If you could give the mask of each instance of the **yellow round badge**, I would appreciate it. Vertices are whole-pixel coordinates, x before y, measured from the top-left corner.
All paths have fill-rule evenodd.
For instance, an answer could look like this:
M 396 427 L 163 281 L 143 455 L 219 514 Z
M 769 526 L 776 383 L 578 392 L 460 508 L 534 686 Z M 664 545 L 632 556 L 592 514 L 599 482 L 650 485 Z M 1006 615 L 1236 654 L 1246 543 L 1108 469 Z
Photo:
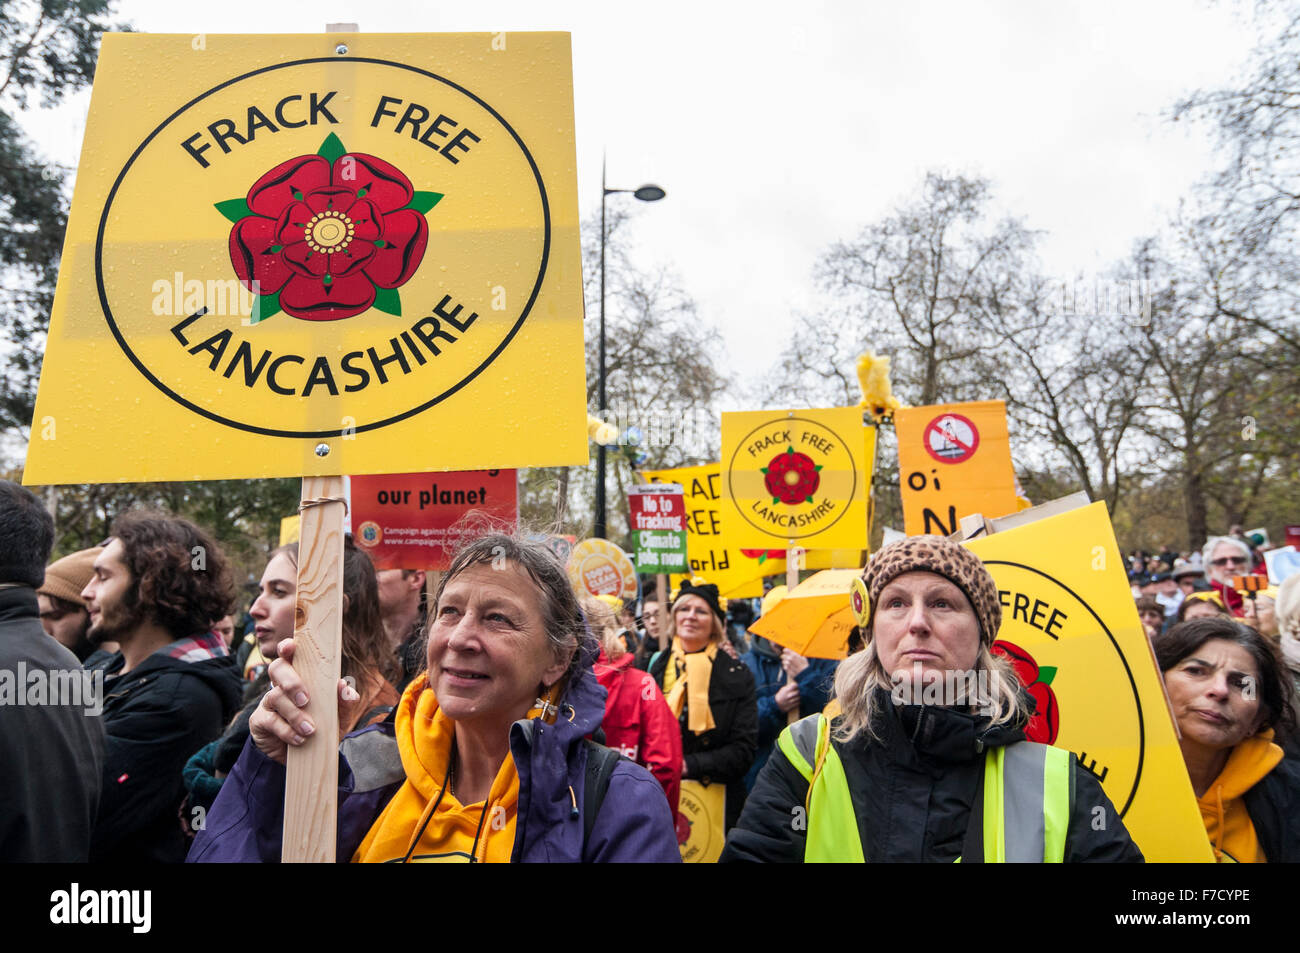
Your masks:
M 636 598 L 639 588 L 635 566 L 627 555 L 620 547 L 603 539 L 595 538 L 581 541 L 573 547 L 567 565 L 568 573 L 573 584 L 579 592 L 585 592 L 593 596 L 610 595 L 622 599 Z

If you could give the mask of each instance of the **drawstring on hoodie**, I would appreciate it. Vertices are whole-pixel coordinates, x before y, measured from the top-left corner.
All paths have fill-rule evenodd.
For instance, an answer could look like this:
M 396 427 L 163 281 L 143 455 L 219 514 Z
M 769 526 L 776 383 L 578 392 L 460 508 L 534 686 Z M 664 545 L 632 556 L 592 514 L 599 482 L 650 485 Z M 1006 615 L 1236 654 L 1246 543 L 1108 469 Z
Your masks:
M 572 806 L 571 809 L 571 819 L 576 819 L 581 815 L 576 800 L 576 795 L 571 784 L 568 789 L 571 797 Z
M 1216 799 L 1218 814 L 1218 822 L 1215 839 L 1213 844 L 1215 855 L 1216 863 L 1222 863 L 1222 854 L 1221 845 L 1225 832 L 1225 816 L 1222 797 L 1222 784 L 1215 786 Z

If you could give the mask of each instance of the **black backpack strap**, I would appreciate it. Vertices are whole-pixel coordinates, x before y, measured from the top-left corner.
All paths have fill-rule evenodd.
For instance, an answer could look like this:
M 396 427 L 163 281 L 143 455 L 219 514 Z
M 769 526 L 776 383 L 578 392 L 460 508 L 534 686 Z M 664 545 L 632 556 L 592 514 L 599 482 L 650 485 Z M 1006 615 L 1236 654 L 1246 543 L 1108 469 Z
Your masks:
M 598 814 L 608 789 L 611 776 L 622 757 L 618 752 L 588 740 L 584 739 L 587 750 L 587 756 L 584 781 L 583 810 L 583 842 L 584 848 L 590 837 Z

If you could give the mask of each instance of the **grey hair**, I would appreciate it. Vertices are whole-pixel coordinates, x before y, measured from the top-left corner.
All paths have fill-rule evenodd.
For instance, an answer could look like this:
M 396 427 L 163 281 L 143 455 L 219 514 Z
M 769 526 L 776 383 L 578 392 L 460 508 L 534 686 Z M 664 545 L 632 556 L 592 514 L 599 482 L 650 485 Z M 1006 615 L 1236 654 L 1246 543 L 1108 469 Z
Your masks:
M 1217 536 L 1209 538 L 1202 550 L 1202 566 L 1208 575 L 1210 570 L 1211 562 L 1215 549 L 1224 544 L 1230 545 L 1238 549 L 1249 562 L 1253 559 L 1251 548 L 1239 539 L 1228 536 Z
M 537 588 L 540 596 L 545 629 L 556 661 L 567 661 L 566 671 L 557 683 L 562 694 L 581 665 L 584 645 L 595 651 L 595 641 L 567 573 L 552 550 L 540 541 L 527 540 L 518 535 L 499 532 L 488 532 L 471 540 L 457 552 L 447 572 L 440 581 L 426 627 L 426 636 L 437 617 L 439 604 L 448 583 L 466 569 L 480 564 L 502 569 L 511 564 L 523 570 Z

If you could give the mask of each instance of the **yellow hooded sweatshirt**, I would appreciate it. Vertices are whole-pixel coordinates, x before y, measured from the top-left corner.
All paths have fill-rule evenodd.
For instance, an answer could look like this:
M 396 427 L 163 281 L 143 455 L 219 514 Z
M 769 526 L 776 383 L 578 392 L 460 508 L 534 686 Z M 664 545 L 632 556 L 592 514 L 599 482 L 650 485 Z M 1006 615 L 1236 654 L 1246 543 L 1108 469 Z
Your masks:
M 1268 729 L 1237 744 L 1233 749 L 1221 773 L 1197 801 L 1217 863 L 1263 863 L 1267 861 L 1246 808 L 1243 796 L 1281 761 L 1284 751 L 1272 742 L 1273 731 Z
M 427 674 L 422 674 L 406 688 L 395 715 L 395 734 L 407 778 L 369 830 L 353 857 L 352 862 L 509 862 L 513 850 L 519 782 L 512 756 L 507 755 L 485 801 L 463 806 L 445 784 L 454 736 L 454 722 L 442 713 L 432 690 L 427 690 Z

